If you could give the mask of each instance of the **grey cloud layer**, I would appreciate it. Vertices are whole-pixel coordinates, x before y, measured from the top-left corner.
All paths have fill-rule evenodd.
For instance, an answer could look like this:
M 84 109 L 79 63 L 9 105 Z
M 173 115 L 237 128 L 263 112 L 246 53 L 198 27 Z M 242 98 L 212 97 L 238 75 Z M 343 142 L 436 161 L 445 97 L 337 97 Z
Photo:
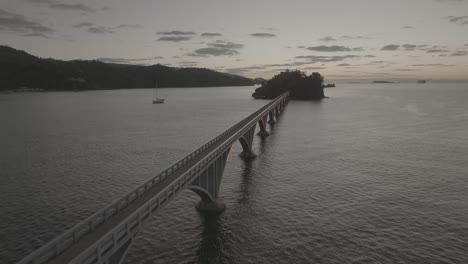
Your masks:
M 111 34 L 115 32 L 116 30 L 121 29 L 134 29 L 139 28 L 142 26 L 138 24 L 121 24 L 116 27 L 109 27 L 97 25 L 93 24 L 95 23 L 87 22 L 83 22 L 78 24 L 72 25 L 73 28 L 77 28 L 84 29 L 86 32 L 96 34 Z
M 449 22 L 454 23 L 460 25 L 468 25 L 468 16 L 449 16 L 447 18 Z
M 326 42 L 331 42 L 336 41 L 336 39 L 330 36 L 325 36 L 327 37 L 324 37 L 318 40 Z
M 267 33 L 253 33 L 248 35 L 251 35 L 249 36 L 264 38 L 276 37 L 276 35 L 275 34 Z
M 358 55 L 354 55 L 334 56 L 321 56 L 309 55 L 307 56 L 297 56 L 294 58 L 299 59 L 303 59 L 311 63 L 315 63 L 322 62 L 326 63 L 327 62 L 335 62 L 342 61 L 348 59 L 365 58 L 369 58 L 376 57 L 373 55 L 366 55 L 362 56 Z
M 321 46 L 308 47 L 304 48 L 311 51 L 326 52 L 340 52 L 359 51 L 364 51 L 364 49 L 360 48 L 350 48 L 343 46 L 325 46 L 321 45 Z
M 146 61 L 149 61 L 157 59 L 162 59 L 165 57 L 158 56 L 154 56 L 156 57 L 142 58 L 131 59 L 125 58 L 98 58 L 97 60 L 108 63 L 123 64 L 139 64 Z
M 231 42 L 225 42 L 221 41 L 221 42 L 212 43 L 208 43 L 207 45 L 213 47 L 219 48 L 234 49 L 239 49 L 244 47 L 244 45 L 242 44 L 238 44 Z
M 70 11 L 79 11 L 83 12 L 88 13 L 96 12 L 98 9 L 89 6 L 84 4 L 78 3 L 65 3 L 55 0 L 24 0 L 27 2 L 37 4 L 47 4 L 48 7 L 52 9 Z M 108 10 L 111 8 L 105 7 L 100 9 L 102 10 Z
M 190 56 L 195 57 L 220 56 L 230 56 L 240 54 L 238 53 L 240 52 L 236 50 L 243 48 L 244 46 L 243 44 L 239 44 L 231 42 L 227 42 L 222 40 L 218 40 L 213 43 L 209 43 L 205 44 L 209 47 L 193 50 L 195 51 L 186 55 Z
M 405 44 L 401 45 L 397 44 L 391 44 L 385 46 L 380 49 L 383 51 L 394 51 L 398 50 L 407 51 L 426 51 L 427 53 L 448 52 L 449 52 L 446 48 L 445 46 L 434 46 L 430 47 L 427 45 L 423 45 Z
M 121 25 L 117 26 L 117 28 L 121 28 L 122 29 L 126 28 L 131 29 L 141 28 L 142 26 L 139 24 L 119 24 Z
M 195 50 L 193 53 L 188 54 L 188 56 L 198 57 L 215 56 L 230 56 L 239 54 L 239 52 L 235 50 L 231 49 L 225 48 L 207 47 L 209 48 L 203 48 Z
M 94 26 L 86 29 L 87 32 L 95 34 L 110 34 L 114 33 L 114 30 L 112 28 L 101 26 Z
M 57 3 L 49 5 L 50 8 L 62 10 L 73 10 L 87 12 L 92 12 L 96 11 L 92 8 L 86 5 L 82 4 L 68 4 L 60 3 Z
M 164 36 L 166 37 L 161 37 L 156 41 L 161 41 L 176 42 L 187 41 L 192 39 L 191 37 L 185 36 Z
M 358 40 L 365 39 L 369 39 L 368 37 L 362 36 L 355 36 L 345 35 L 340 38 L 347 39 L 360 39 Z
M 187 41 L 192 39 L 192 36 L 198 35 L 195 32 L 189 31 L 171 30 L 173 31 L 169 31 L 157 32 L 158 35 L 164 35 L 157 40 L 158 41 L 177 42 Z
M 174 30 L 172 31 L 167 31 L 161 32 L 157 32 L 158 35 L 176 35 L 191 36 L 196 35 L 196 33 L 191 31 L 184 31 Z
M 20 33 L 24 33 L 25 36 L 38 36 L 47 37 L 56 31 L 49 27 L 28 19 L 21 15 L 17 14 L 11 13 L 7 11 L 0 9 L 0 31 L 6 31 Z
M 205 32 L 207 33 L 202 33 L 201 36 L 204 37 L 212 37 L 223 36 L 223 35 L 219 33 L 215 33 Z
M 391 51 L 398 50 L 400 46 L 401 45 L 389 44 L 391 45 L 387 45 L 381 48 L 382 51 Z

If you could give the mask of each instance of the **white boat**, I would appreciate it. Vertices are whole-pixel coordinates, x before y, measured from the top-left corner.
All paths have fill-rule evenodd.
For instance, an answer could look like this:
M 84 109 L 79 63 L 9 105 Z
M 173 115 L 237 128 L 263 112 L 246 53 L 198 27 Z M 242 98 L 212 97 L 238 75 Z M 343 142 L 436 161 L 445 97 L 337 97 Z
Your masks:
M 158 98 L 157 95 L 157 81 L 154 89 L 154 98 L 152 102 L 154 104 L 160 104 L 164 103 L 165 99 L 161 98 Z

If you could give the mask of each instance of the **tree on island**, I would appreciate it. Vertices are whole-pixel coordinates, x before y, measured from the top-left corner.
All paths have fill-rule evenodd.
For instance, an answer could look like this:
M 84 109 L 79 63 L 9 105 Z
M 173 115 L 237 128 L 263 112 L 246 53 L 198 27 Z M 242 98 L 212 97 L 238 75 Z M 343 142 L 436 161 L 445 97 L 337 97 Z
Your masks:
M 262 87 L 257 88 L 252 95 L 255 98 L 262 98 L 271 99 L 276 97 L 289 90 L 292 99 L 301 100 L 319 100 L 325 98 L 323 87 L 324 77 L 319 73 L 315 72 L 308 76 L 305 73 L 298 70 L 291 70 L 287 69 L 286 71 L 276 75 L 265 83 Z

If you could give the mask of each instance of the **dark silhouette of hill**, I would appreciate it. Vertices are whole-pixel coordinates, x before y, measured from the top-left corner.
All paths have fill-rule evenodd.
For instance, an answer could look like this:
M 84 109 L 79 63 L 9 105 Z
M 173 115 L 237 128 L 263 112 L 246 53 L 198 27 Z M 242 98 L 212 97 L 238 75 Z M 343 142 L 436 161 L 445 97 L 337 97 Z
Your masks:
M 319 73 L 315 72 L 308 76 L 304 73 L 298 70 L 287 70 L 276 75 L 265 83 L 260 87 L 256 89 L 252 96 L 255 98 L 268 99 L 272 99 L 289 90 L 292 99 L 301 100 L 319 100 L 325 98 L 324 91 L 324 87 L 323 83 L 324 79 Z
M 23 88 L 30 88 L 48 90 L 86 90 L 109 89 L 138 88 L 154 87 L 157 81 L 158 87 L 204 87 L 227 86 L 248 86 L 254 84 L 250 79 L 236 75 L 226 74 L 203 68 L 176 68 L 164 66 L 159 64 L 150 66 L 119 64 L 110 64 L 94 60 L 90 61 L 80 60 L 64 61 L 60 60 L 39 58 L 22 51 L 6 46 L 0 46 L 0 90 L 7 90 Z

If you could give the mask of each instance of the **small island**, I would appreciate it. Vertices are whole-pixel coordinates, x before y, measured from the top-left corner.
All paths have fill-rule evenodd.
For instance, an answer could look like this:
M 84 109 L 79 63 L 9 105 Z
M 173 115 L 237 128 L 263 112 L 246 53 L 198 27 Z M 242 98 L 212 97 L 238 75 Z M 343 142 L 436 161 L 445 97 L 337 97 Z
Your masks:
M 276 75 L 271 79 L 266 82 L 260 87 L 256 89 L 252 96 L 257 99 L 272 99 L 289 90 L 291 99 L 300 100 L 320 100 L 325 98 L 323 85 L 324 79 L 320 73 L 315 72 L 308 76 L 305 73 L 298 70 L 287 70 Z

